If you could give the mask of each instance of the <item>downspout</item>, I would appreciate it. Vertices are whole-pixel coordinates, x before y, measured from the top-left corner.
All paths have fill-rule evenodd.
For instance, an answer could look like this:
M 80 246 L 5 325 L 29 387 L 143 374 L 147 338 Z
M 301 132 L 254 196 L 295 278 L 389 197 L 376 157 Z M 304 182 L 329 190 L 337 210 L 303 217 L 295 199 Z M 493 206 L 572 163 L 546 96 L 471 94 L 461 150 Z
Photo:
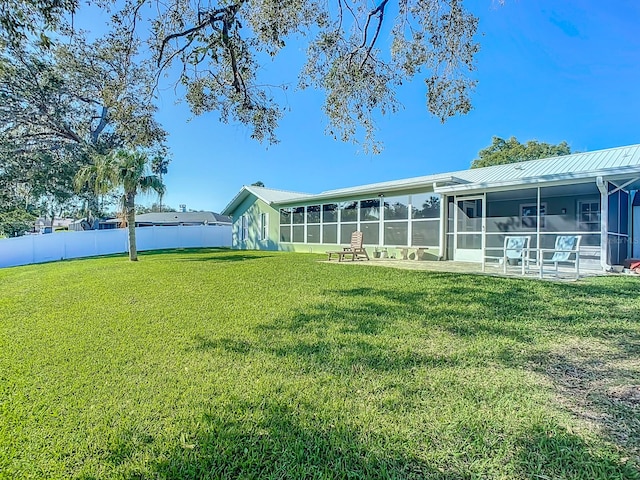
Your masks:
M 602 269 L 606 271 L 611 267 L 607 262 L 608 227 L 608 198 L 609 198 L 607 186 L 607 182 L 600 176 L 596 178 L 596 184 L 601 196 L 601 210 L 600 214 L 601 222 L 601 245 L 600 249 L 601 265 Z

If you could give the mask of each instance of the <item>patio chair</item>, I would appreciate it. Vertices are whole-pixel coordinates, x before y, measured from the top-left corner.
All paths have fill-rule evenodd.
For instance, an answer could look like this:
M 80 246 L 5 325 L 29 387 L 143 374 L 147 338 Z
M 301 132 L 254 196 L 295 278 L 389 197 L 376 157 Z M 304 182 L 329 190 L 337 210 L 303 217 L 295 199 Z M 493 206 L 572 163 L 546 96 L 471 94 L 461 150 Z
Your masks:
M 360 231 L 354 231 L 351 236 L 350 247 L 345 247 L 340 251 L 327 251 L 329 261 L 331 261 L 333 255 L 337 256 L 339 262 L 343 260 L 346 257 L 351 257 L 352 261 L 363 259 L 369 260 L 369 257 L 366 251 L 363 247 L 363 233 Z
M 544 277 L 544 264 L 554 263 L 555 267 L 555 273 L 558 277 L 558 269 L 559 263 L 573 263 L 575 267 L 575 272 L 576 280 L 579 276 L 580 244 L 582 236 L 578 235 L 561 235 L 556 238 L 554 249 L 539 249 L 538 261 L 540 270 L 540 278 Z M 552 253 L 551 258 L 545 258 L 545 253 Z
M 506 236 L 504 241 L 503 256 L 503 270 L 506 275 L 508 266 L 512 261 L 516 264 L 518 260 L 521 263 L 522 275 L 529 269 L 530 259 L 530 236 Z

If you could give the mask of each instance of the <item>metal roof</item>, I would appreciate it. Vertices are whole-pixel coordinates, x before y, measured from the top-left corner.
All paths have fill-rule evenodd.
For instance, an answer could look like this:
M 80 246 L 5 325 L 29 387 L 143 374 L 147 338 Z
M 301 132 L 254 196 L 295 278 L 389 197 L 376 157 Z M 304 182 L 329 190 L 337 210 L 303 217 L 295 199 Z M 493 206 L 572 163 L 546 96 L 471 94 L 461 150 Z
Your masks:
M 247 196 L 251 194 L 270 205 L 285 202 L 292 199 L 309 196 L 309 194 L 266 188 L 267 187 L 249 186 L 243 186 L 239 193 L 236 195 L 222 211 L 222 215 L 230 215 L 244 200 Z
M 137 214 L 135 217 L 137 224 L 141 223 L 158 224 L 182 224 L 187 223 L 198 224 L 231 223 L 230 217 L 212 212 L 151 212 L 153 213 Z M 120 223 L 122 219 L 111 219 L 103 223 Z
M 239 203 L 251 193 L 269 204 L 277 204 L 282 205 L 367 194 L 377 195 L 415 188 L 428 187 L 439 193 L 444 193 L 469 190 L 479 190 L 504 186 L 535 184 L 551 182 L 585 181 L 598 176 L 628 178 L 640 177 L 640 144 L 595 151 L 501 165 L 396 180 L 326 191 L 318 194 L 308 194 L 269 189 L 262 187 L 244 187 L 223 211 L 226 215 L 233 211 Z

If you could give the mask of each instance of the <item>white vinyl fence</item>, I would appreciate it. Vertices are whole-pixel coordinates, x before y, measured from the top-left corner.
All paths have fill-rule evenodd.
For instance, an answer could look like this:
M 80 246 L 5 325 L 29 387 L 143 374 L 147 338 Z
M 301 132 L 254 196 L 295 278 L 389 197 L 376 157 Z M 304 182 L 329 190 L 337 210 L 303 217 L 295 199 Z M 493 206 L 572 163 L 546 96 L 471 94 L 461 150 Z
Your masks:
M 40 235 L 30 235 L 14 238 L 0 239 L 0 268 L 67 259 L 128 252 L 128 229 L 123 228 L 108 230 L 97 230 L 74 232 L 64 232 Z M 138 251 L 177 248 L 220 247 L 230 247 L 232 240 L 231 226 L 209 225 L 200 226 L 174 226 L 140 227 L 136 228 L 136 243 Z

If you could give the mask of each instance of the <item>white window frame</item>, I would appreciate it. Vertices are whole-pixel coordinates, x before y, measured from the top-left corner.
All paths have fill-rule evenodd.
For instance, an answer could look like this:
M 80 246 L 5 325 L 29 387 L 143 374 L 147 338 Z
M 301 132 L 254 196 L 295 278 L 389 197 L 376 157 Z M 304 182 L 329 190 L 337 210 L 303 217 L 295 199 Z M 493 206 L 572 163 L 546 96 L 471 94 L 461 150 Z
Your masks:
M 540 204 L 539 213 L 538 210 L 538 205 L 535 203 L 530 203 L 520 204 L 519 209 L 519 213 L 521 225 L 521 228 L 533 231 L 540 229 L 545 228 L 545 221 L 547 206 L 547 202 L 542 202 Z M 526 208 L 534 208 L 536 212 L 536 215 L 524 215 L 522 211 Z M 533 220 L 534 224 L 532 225 L 525 225 L 525 219 Z M 537 220 L 539 216 L 540 220 L 540 225 L 537 225 Z
M 248 239 L 248 218 L 247 214 L 243 214 L 241 217 L 241 241 L 245 243 Z
M 268 214 L 264 212 L 263 211 L 260 215 L 260 241 L 264 241 L 268 240 Z
M 602 217 L 601 204 L 600 200 L 590 200 L 585 199 L 577 201 L 576 221 L 577 221 L 576 225 L 578 232 L 592 233 L 596 233 L 600 232 L 602 223 Z M 590 221 L 586 222 L 582 221 L 582 204 L 597 204 L 598 208 L 593 211 L 588 212 L 591 213 L 598 213 L 598 230 L 583 230 L 581 225 L 593 224 L 597 222 Z

